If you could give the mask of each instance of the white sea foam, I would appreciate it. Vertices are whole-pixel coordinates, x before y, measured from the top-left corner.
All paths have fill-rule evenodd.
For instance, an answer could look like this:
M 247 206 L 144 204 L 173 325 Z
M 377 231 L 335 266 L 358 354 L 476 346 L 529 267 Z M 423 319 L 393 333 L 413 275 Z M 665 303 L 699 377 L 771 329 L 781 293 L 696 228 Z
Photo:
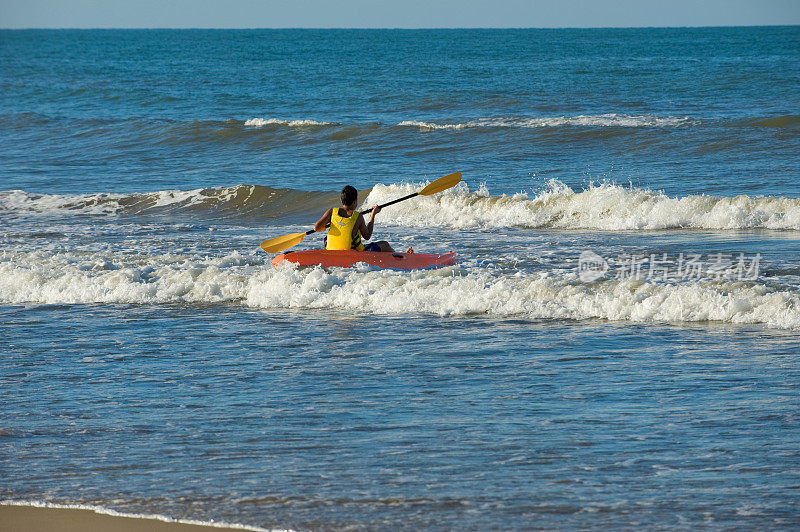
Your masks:
M 212 258 L 183 255 L 123 255 L 115 253 L 97 252 L 49 253 L 41 251 L 27 252 L 5 252 L 0 261 L 0 301 L 7 303 L 25 303 L 30 302 L 51 304 L 108 303 L 153 303 L 198 302 L 216 303 L 239 300 L 246 296 L 245 289 L 251 269 L 246 258 L 236 253 L 224 257 Z
M 255 307 L 328 308 L 351 308 L 355 310 L 390 314 L 419 313 L 447 316 L 460 315 L 518 316 L 533 319 L 602 319 L 641 322 L 691 322 L 760 323 L 779 328 L 800 328 L 800 292 L 789 290 L 779 290 L 762 285 L 733 282 L 696 282 L 683 285 L 649 283 L 637 280 L 609 280 L 592 284 L 580 283 L 576 272 L 542 272 L 529 276 L 497 275 L 487 271 L 465 271 L 455 266 L 431 271 L 403 272 L 368 270 L 324 270 L 320 268 L 301 270 L 288 265 L 273 271 L 261 272 L 253 277 L 245 303 Z
M 294 127 L 324 126 L 335 125 L 340 125 L 334 122 L 329 122 L 309 120 L 284 120 L 273 118 L 263 119 L 265 118 L 252 118 L 245 121 L 244 125 L 248 127 L 254 127 L 258 128 L 272 125 Z
M 194 525 L 215 528 L 221 528 L 261 532 L 290 532 L 290 529 L 267 529 L 259 527 L 219 521 L 206 521 L 187 519 L 179 519 L 157 514 L 141 514 L 120 512 L 112 509 L 96 505 L 78 504 L 61 504 L 39 501 L 8 500 L 0 501 L 0 505 L 7 506 L 18 506 L 38 508 L 46 508 L 76 510 L 86 510 L 102 515 L 118 517 L 161 521 L 162 522 Z
M 8 304 L 44 303 L 51 304 L 102 303 L 236 303 L 258 308 L 277 309 L 287 308 L 306 309 L 342 308 L 365 313 L 406 314 L 516 316 L 531 319 L 601 319 L 643 322 L 692 322 L 757 323 L 779 328 L 800 329 L 800 293 L 796 289 L 749 282 L 695 280 L 683 283 L 660 283 L 629 279 L 612 279 L 584 284 L 573 269 L 510 274 L 490 269 L 459 266 L 408 272 L 363 267 L 350 269 L 297 268 L 289 263 L 276 269 L 261 261 L 235 253 L 221 257 L 197 257 L 185 255 L 121 255 L 104 252 L 88 253 L 56 253 L 7 251 L 0 261 L 0 302 Z
M 517 117 L 482 118 L 461 123 L 450 123 L 432 122 L 413 120 L 400 122 L 398 126 L 405 126 L 416 127 L 424 131 L 439 130 L 459 130 L 471 128 L 537 128 L 571 126 L 596 127 L 647 127 L 651 128 L 664 127 L 676 127 L 696 124 L 699 120 L 688 117 L 661 117 L 653 115 L 628 115 L 612 113 L 608 114 L 548 117 L 533 118 Z
M 602 183 L 577 192 L 559 181 L 551 179 L 544 191 L 531 196 L 525 193 L 511 195 L 491 196 L 484 186 L 472 193 L 464 184 L 435 195 L 422 197 L 395 205 L 381 213 L 381 221 L 412 226 L 447 226 L 456 228 L 511 227 L 610 230 L 711 229 L 719 230 L 754 229 L 800 230 L 800 198 L 752 196 L 720 197 L 701 195 L 670 197 L 661 192 Z M 363 205 L 379 204 L 419 190 L 421 185 L 379 185 L 375 185 Z

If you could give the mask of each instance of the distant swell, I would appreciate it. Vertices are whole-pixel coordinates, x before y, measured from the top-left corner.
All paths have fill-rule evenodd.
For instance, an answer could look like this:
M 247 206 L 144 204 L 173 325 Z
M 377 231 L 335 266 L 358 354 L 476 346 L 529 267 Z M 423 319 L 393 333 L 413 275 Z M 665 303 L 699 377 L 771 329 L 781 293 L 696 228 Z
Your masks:
M 577 191 L 556 180 L 551 180 L 545 190 L 532 196 L 524 194 L 492 196 L 484 189 L 472 193 L 463 185 L 436 195 L 424 197 L 399 204 L 381 213 L 382 221 L 414 226 L 447 226 L 457 228 L 508 227 L 607 230 L 715 229 L 720 230 L 755 229 L 800 230 L 800 198 L 750 196 L 744 195 L 733 197 L 698 196 L 670 197 L 660 192 L 609 184 L 592 185 L 588 189 Z M 376 185 L 364 203 L 368 205 L 381 203 L 417 190 L 418 185 Z
M 786 129 L 793 129 L 800 128 L 800 115 L 787 115 L 785 116 L 753 119 L 745 122 L 745 125 L 749 126 Z
M 0 127 L 12 134 L 48 146 L 56 142 L 69 148 L 70 158 L 75 151 L 87 149 L 101 157 L 126 152 L 134 148 L 159 151 L 167 154 L 184 155 L 187 147 L 204 150 L 233 147 L 260 150 L 267 148 L 348 142 L 357 138 L 370 148 L 385 149 L 400 137 L 407 141 L 408 136 L 442 133 L 447 137 L 491 137 L 497 134 L 540 139 L 546 142 L 570 142 L 587 137 L 606 138 L 618 136 L 655 135 L 682 130 L 729 136 L 732 142 L 744 142 L 753 135 L 760 136 L 783 132 L 794 133 L 800 126 L 800 115 L 712 118 L 647 114 L 633 115 L 618 113 L 542 116 L 477 116 L 460 119 L 434 116 L 407 116 L 385 123 L 378 118 L 350 121 L 346 117 L 321 120 L 316 116 L 231 118 L 226 120 L 143 118 L 78 118 L 28 113 L 0 114 Z M 713 149 L 708 147 L 706 141 L 701 149 Z M 509 148 L 515 143 L 511 138 Z
M 674 127 L 692 125 L 699 122 L 695 119 L 684 117 L 660 117 L 653 115 L 644 115 L 634 116 L 611 113 L 610 114 L 545 117 L 534 118 L 522 117 L 483 118 L 462 123 L 452 123 L 417 121 L 403 121 L 398 125 L 417 127 L 422 130 L 455 130 L 473 128 L 551 128 L 565 126 L 604 127 Z
M 544 117 L 521 117 L 517 116 L 484 118 L 479 118 L 463 122 L 408 120 L 401 121 L 397 125 L 403 127 L 415 127 L 421 130 L 456 130 L 480 128 L 548 128 L 567 126 L 600 127 L 675 127 L 698 124 L 698 120 L 687 117 L 661 117 L 654 115 L 631 115 L 608 113 L 609 114 Z M 295 128 L 311 127 L 340 126 L 345 125 L 338 122 L 319 121 L 306 119 L 250 118 L 244 122 L 244 126 L 256 128 L 285 126 Z
M 474 118 L 466 121 L 454 121 L 435 119 L 409 119 L 398 122 L 395 126 L 417 128 L 422 131 L 445 130 L 459 130 L 489 128 L 557 128 L 561 127 L 604 128 L 671 128 L 707 125 L 719 125 L 729 127 L 759 127 L 785 129 L 793 129 L 800 128 L 800 115 L 788 115 L 745 118 L 722 118 L 712 119 L 684 116 L 660 116 L 653 114 L 631 115 L 620 113 L 604 113 L 604 114 L 544 116 L 503 116 Z M 241 122 L 231 119 L 228 124 L 241 124 L 249 128 L 280 127 L 299 128 L 340 126 L 345 127 L 354 127 L 369 126 L 377 124 L 392 127 L 394 124 L 381 124 L 376 122 L 362 123 L 347 123 L 339 121 L 322 121 L 301 118 L 297 119 L 264 118 L 254 117 Z

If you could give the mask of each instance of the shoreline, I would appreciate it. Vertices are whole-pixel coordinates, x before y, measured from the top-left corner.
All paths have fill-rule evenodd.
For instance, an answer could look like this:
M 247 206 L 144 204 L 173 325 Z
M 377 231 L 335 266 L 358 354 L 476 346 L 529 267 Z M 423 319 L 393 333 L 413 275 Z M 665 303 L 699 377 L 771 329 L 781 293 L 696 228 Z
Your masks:
M 260 532 L 270 530 L 257 527 L 227 523 L 219 523 L 172 519 L 164 516 L 125 514 L 99 507 L 84 507 L 63 505 L 14 502 L 0 503 L 0 529 L 9 532 L 48 532 L 55 530 L 62 532 L 189 532 L 246 531 Z

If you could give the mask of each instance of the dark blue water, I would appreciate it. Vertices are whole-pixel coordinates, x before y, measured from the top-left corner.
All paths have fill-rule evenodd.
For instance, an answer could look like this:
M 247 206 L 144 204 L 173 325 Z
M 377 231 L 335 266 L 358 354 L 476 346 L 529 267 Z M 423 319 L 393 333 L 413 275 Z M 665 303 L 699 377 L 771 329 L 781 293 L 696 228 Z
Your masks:
M 303 530 L 356 529 L 797 528 L 800 479 L 798 405 L 800 304 L 800 28 L 538 30 L 0 31 L 0 455 L 0 499 L 97 507 L 125 512 Z M 465 180 L 455 189 L 393 205 L 377 216 L 376 237 L 424 252 L 458 251 L 457 266 L 419 271 L 273 268 L 257 244 L 267 238 L 308 229 L 348 182 L 361 189 L 361 208 L 419 191 L 429 181 L 458 170 Z M 297 249 L 318 248 L 321 237 L 312 234 Z
M 39 192 L 141 191 L 239 184 L 264 184 L 308 190 L 336 190 L 343 179 L 367 189 L 376 181 L 444 175 L 456 166 L 477 181 L 491 183 L 494 194 L 529 189 L 532 175 L 552 175 L 572 186 L 603 178 L 679 194 L 793 193 L 797 180 L 798 93 L 800 32 L 797 27 L 617 30 L 495 30 L 395 31 L 333 30 L 205 31 L 3 31 L 0 37 L 2 176 L 8 187 Z M 465 131 L 426 131 L 397 125 L 407 121 L 460 125 L 484 118 L 510 125 L 515 120 L 583 117 L 596 126 L 471 128 Z M 331 122 L 337 125 L 322 128 L 246 127 L 243 122 L 253 118 Z M 625 117 L 657 127 L 623 127 Z

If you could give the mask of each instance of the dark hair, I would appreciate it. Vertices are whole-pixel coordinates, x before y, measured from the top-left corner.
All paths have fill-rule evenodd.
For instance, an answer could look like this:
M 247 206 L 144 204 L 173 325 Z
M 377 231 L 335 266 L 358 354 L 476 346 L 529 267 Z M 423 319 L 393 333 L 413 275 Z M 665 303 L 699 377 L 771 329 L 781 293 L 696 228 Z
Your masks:
M 342 205 L 348 206 L 357 201 L 358 196 L 358 192 L 353 186 L 348 185 L 342 188 L 341 195 L 341 199 Z

